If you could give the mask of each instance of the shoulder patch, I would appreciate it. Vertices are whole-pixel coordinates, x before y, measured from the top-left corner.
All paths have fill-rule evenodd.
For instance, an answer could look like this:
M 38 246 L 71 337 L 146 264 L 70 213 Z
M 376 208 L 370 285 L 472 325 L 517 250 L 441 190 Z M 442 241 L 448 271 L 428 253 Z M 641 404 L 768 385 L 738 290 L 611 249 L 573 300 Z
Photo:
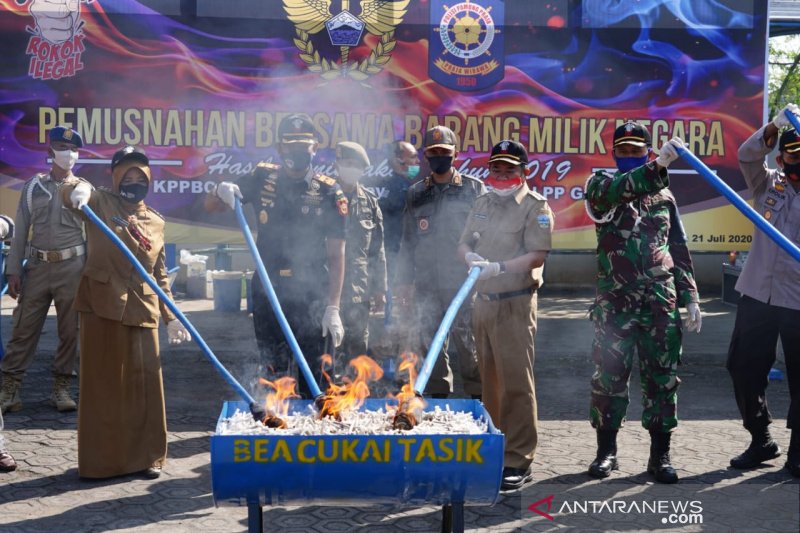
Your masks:
M 323 174 L 321 174 L 315 177 L 315 178 L 322 183 L 328 186 L 332 187 L 336 185 L 336 180 L 333 178 Z

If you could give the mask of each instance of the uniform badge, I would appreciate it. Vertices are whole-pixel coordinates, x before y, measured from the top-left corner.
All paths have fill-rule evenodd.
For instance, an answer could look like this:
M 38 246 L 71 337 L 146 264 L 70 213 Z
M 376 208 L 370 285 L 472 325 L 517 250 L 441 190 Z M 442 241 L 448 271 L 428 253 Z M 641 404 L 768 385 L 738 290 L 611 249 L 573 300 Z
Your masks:
M 783 184 L 779 183 L 775 183 L 774 188 L 775 190 L 779 192 L 783 192 L 785 190 L 785 186 Z
M 429 221 L 427 217 L 423 217 L 419 219 L 418 224 L 419 229 L 424 232 L 428 230 L 429 228 Z
M 301 207 L 301 212 L 304 214 L 308 214 L 310 210 L 309 206 L 304 205 L 304 206 Z
M 262 210 L 259 215 L 259 222 L 262 224 L 266 224 L 268 221 L 268 214 L 266 210 Z
M 765 210 L 764 214 L 764 218 L 769 221 L 770 220 L 772 216 L 772 212 L 769 210 Z
M 776 203 L 776 202 L 775 198 L 769 197 L 766 200 L 766 204 L 770 206 L 774 206 Z
M 482 219 L 486 219 L 488 218 L 487 215 L 480 213 L 474 213 L 474 218 Z
M 550 227 L 550 217 L 545 214 L 541 214 L 537 216 L 537 221 L 540 228 L 545 229 L 546 229 Z
M 322 209 L 321 207 L 317 207 L 315 211 L 316 215 L 318 216 L 322 215 L 323 210 Z
M 348 213 L 348 203 L 347 198 L 342 195 L 338 199 L 337 197 L 336 203 L 338 211 L 341 216 L 346 216 Z

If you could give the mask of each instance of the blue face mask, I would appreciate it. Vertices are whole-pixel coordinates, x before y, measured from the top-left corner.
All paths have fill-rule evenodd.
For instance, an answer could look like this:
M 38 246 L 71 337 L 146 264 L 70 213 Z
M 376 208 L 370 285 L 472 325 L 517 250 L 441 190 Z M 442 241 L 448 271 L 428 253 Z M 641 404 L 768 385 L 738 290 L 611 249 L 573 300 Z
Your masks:
M 617 165 L 618 170 L 623 173 L 628 172 L 643 165 L 647 162 L 648 156 L 646 155 L 641 157 L 618 157 L 614 156 L 614 159 Z
M 419 174 L 420 170 L 420 165 L 409 165 L 407 171 L 406 176 L 408 179 L 412 179 L 416 178 Z

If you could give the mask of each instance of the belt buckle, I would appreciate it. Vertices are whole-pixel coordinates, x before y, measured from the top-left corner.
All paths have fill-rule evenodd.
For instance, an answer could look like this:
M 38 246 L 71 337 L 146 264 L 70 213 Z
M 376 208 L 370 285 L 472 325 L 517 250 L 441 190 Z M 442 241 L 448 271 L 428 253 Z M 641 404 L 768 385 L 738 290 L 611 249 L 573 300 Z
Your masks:
M 49 262 L 57 262 L 61 260 L 61 252 L 57 251 L 48 251 L 44 254 L 46 254 L 46 261 Z
M 291 269 L 281 269 L 279 272 L 279 276 L 282 277 L 292 277 L 293 274 Z

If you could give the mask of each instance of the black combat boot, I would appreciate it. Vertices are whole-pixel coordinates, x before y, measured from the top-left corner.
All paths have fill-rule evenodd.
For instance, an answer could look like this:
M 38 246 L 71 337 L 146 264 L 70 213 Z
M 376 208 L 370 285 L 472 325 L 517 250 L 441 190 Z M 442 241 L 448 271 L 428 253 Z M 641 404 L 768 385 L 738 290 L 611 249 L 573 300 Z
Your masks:
M 792 429 L 789 449 L 787 455 L 787 460 L 785 466 L 792 476 L 796 477 L 800 477 L 800 428 L 798 429 Z
M 618 469 L 616 439 L 618 430 L 597 430 L 597 454 L 595 459 L 591 464 L 588 470 L 588 474 L 594 478 L 605 478 L 609 476 L 612 470 Z
M 752 469 L 764 462 L 779 456 L 781 452 L 780 448 L 772 438 L 767 425 L 750 430 L 752 438 L 750 445 L 743 453 L 730 460 L 730 464 L 733 468 L 740 469 Z
M 660 483 L 672 484 L 678 482 L 678 477 L 674 469 L 671 464 L 670 455 L 670 447 L 671 433 L 650 431 L 651 440 L 650 455 L 647 469 L 648 473 L 654 476 L 656 481 Z

